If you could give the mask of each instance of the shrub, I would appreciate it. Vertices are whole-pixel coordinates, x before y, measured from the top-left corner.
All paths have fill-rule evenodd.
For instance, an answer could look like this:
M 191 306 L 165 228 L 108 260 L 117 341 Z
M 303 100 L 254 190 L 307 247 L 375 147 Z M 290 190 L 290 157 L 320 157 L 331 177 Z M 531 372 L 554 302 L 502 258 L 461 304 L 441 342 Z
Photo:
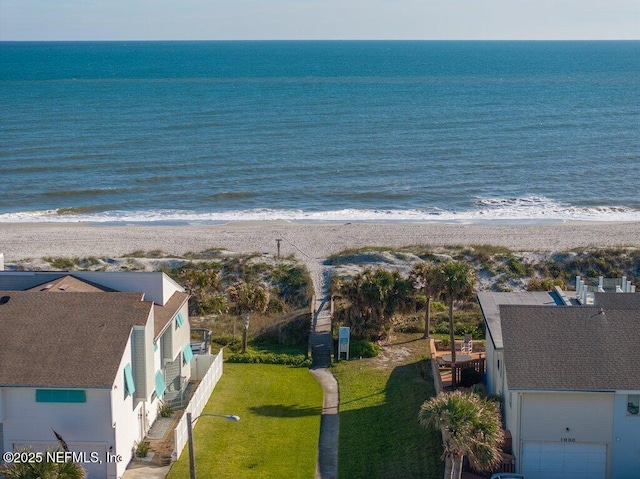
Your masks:
M 366 340 L 360 340 L 350 342 L 349 355 L 350 358 L 367 358 L 376 357 L 381 351 L 380 347 L 374 343 L 370 342 Z
M 68 270 L 76 268 L 76 262 L 74 259 L 65 257 L 55 257 L 57 258 L 49 257 L 45 257 L 44 260 L 46 261 L 54 268 L 62 270 Z
M 226 359 L 227 362 L 234 363 L 247 363 L 270 364 L 276 364 L 300 367 L 311 367 L 311 359 L 303 355 L 280 354 L 274 353 L 259 353 L 250 351 L 246 353 L 231 353 Z
M 165 418 L 170 417 L 173 412 L 173 407 L 168 403 L 163 403 L 160 408 L 159 412 L 161 416 L 161 417 Z
M 528 291 L 552 291 L 554 288 L 554 286 L 558 286 L 564 289 L 565 287 L 564 283 L 561 279 L 545 278 L 534 278 L 529 281 L 527 288 Z
M 142 441 L 137 444 L 136 449 L 136 456 L 142 458 L 147 457 L 148 453 L 150 449 L 150 443 L 147 441 Z

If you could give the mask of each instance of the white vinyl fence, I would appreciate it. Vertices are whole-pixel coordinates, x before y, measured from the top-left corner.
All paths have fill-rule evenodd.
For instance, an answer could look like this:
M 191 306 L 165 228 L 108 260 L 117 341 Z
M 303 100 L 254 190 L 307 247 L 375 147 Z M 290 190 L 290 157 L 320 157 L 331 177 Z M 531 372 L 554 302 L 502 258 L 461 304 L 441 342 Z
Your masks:
M 175 444 L 174 459 L 178 459 L 187 442 L 187 413 L 190 412 L 193 418 L 198 417 L 202 412 L 209 399 L 211 394 L 217 383 L 222 375 L 223 369 L 223 349 L 216 356 L 197 388 L 183 414 L 174 432 Z M 196 371 L 198 368 L 198 361 L 203 362 L 210 358 L 207 357 L 195 355 L 192 361 L 191 368 L 196 362 Z

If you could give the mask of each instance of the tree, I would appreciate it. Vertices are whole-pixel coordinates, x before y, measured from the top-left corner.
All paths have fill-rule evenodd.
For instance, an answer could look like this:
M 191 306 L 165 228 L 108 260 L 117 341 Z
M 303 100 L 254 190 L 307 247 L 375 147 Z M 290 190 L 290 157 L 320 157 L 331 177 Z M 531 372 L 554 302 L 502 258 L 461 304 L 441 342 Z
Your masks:
M 409 281 L 402 278 L 398 272 L 391 272 L 381 269 L 373 270 L 367 269 L 355 276 L 349 281 L 340 281 L 336 283 L 337 295 L 347 303 L 343 310 L 346 322 L 351 326 L 354 336 L 372 340 L 376 340 L 383 336 L 391 326 L 391 320 L 396 311 L 401 307 L 408 296 L 410 291 Z
M 438 277 L 437 284 L 448 304 L 449 310 L 449 324 L 450 336 L 451 360 L 453 365 L 456 360 L 453 315 L 453 310 L 454 302 L 459 301 L 468 300 L 473 297 L 475 290 L 476 276 L 475 272 L 468 264 L 457 261 L 449 261 L 438 268 Z
M 441 294 L 441 288 L 439 284 L 438 270 L 435 264 L 431 262 L 422 262 L 416 264 L 410 273 L 410 277 L 416 286 L 422 289 L 426 298 L 425 313 L 425 329 L 423 337 L 425 339 L 429 338 L 430 318 L 431 314 L 430 309 L 432 299 L 436 299 Z
M 237 313 L 242 315 L 243 319 L 243 332 L 242 353 L 246 353 L 248 340 L 248 331 L 249 327 L 250 313 L 255 312 L 266 312 L 269 304 L 269 295 L 267 290 L 263 287 L 254 283 L 247 283 L 243 281 L 239 281 L 228 289 L 229 296 L 234 303 Z
M 425 402 L 421 407 L 419 414 L 419 421 L 424 426 L 442 430 L 445 465 L 444 479 L 461 479 L 463 457 L 467 457 L 472 467 L 479 471 L 490 471 L 500 462 L 500 446 L 504 437 L 498 405 L 494 402 L 485 400 L 475 394 L 458 391 L 443 393 Z
M 8 479 L 85 479 L 87 476 L 86 470 L 79 464 L 72 462 L 50 462 L 46 453 L 37 453 L 30 449 L 23 449 L 17 452 L 34 455 L 40 454 L 41 461 L 35 460 L 28 462 L 14 462 L 5 464 L 0 467 L 0 475 Z

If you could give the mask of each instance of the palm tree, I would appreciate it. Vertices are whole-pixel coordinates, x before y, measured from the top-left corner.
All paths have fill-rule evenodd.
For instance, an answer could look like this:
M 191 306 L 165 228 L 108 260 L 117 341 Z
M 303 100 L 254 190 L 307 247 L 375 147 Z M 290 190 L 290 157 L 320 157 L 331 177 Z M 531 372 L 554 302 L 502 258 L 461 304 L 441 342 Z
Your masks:
M 425 402 L 421 407 L 419 414 L 419 421 L 424 426 L 442 430 L 445 465 L 444 479 L 461 479 L 463 457 L 467 457 L 472 467 L 479 471 L 490 471 L 500 462 L 500 445 L 504 437 L 499 408 L 495 402 L 485 400 L 474 394 L 458 391 L 443 393 Z
M 85 479 L 87 476 L 86 470 L 79 464 L 72 462 L 50 462 L 46 453 L 40 453 L 42 461 L 22 462 L 16 462 L 0 466 L 0 475 L 8 479 Z M 24 449 L 18 452 L 24 452 L 30 454 L 35 454 L 32 449 Z
M 431 262 L 422 262 L 416 264 L 409 275 L 416 285 L 423 290 L 426 298 L 425 315 L 425 322 L 423 339 L 429 338 L 430 318 L 431 315 L 430 310 L 431 301 L 439 296 L 441 291 L 441 287 L 438 283 L 438 270 L 435 264 Z
M 228 292 L 231 299 L 235 304 L 236 311 L 243 316 L 243 330 L 242 353 L 246 353 L 248 340 L 248 331 L 249 327 L 250 313 L 255 312 L 266 312 L 269 304 L 269 295 L 267 290 L 263 287 L 257 284 L 240 281 L 229 288 Z
M 451 359 L 453 365 L 456 360 L 453 315 L 453 310 L 454 302 L 471 299 L 474 293 L 476 280 L 476 273 L 468 264 L 457 261 L 449 261 L 438 268 L 438 279 L 437 283 L 441 289 L 443 296 L 448 303 L 449 311 L 449 323 L 450 337 Z
M 397 272 L 391 272 L 381 269 L 374 270 L 367 269 L 353 277 L 351 281 L 338 281 L 334 283 L 334 290 L 341 299 L 346 303 L 343 308 L 345 322 L 351 326 L 353 335 L 359 337 L 365 337 L 370 340 L 376 340 L 385 335 L 390 328 L 393 315 L 405 304 L 410 289 L 409 282 Z

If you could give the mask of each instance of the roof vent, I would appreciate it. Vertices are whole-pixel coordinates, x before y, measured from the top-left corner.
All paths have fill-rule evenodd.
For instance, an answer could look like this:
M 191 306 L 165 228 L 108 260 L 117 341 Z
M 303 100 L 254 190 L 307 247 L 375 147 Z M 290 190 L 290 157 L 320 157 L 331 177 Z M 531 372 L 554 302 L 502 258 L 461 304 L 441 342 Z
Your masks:
M 45 291 L 43 290 L 48 290 L 52 288 L 53 286 L 53 284 L 46 284 L 48 285 L 44 286 L 42 290 Z
M 0 298 L 0 305 L 2 305 L 6 304 L 10 300 L 10 296 L 3 296 L 1 297 Z
M 68 288 L 68 285 L 67 284 L 63 284 L 57 289 L 64 291 Z

